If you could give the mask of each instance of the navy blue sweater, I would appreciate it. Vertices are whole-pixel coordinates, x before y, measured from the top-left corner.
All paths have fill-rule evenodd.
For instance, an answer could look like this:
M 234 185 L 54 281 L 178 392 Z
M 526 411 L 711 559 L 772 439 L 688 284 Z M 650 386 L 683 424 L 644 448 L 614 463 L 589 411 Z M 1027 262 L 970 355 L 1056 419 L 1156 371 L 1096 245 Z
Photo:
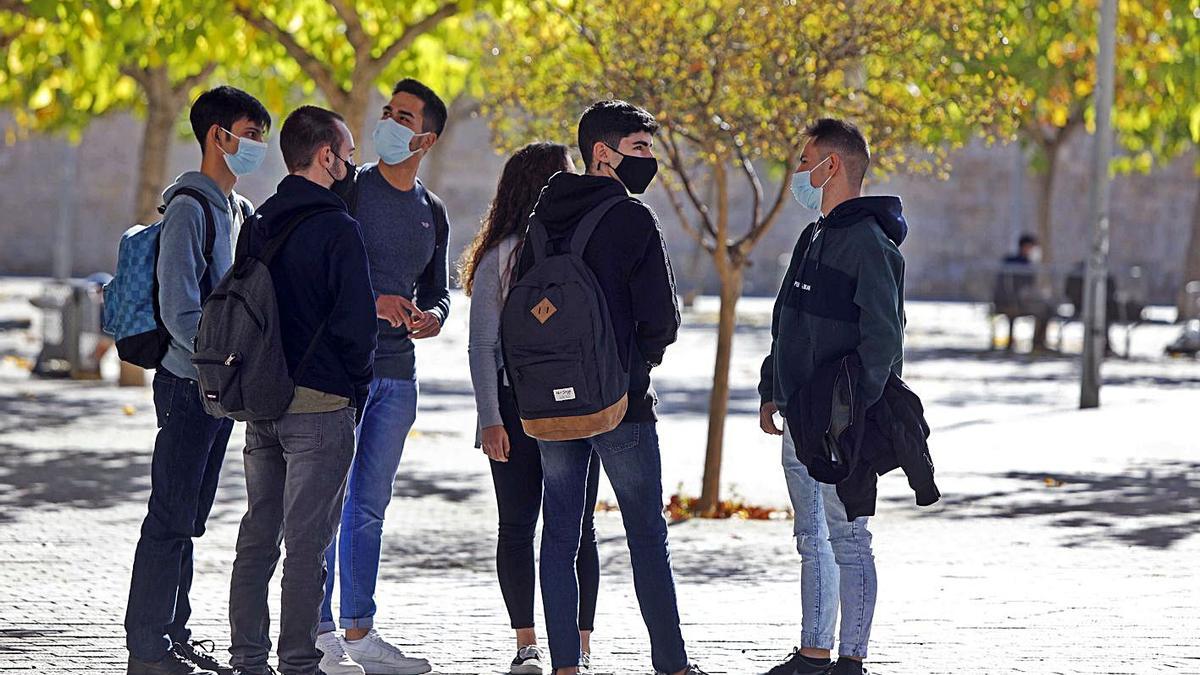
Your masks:
M 250 255 L 258 253 L 268 239 L 279 232 L 297 213 L 331 205 L 340 209 L 306 219 L 296 228 L 269 267 L 280 312 L 281 334 L 287 362 L 297 385 L 349 398 L 360 409 L 365 402 L 372 376 L 372 363 L 377 337 L 375 304 L 369 272 L 368 261 L 358 223 L 350 216 L 342 199 L 331 191 L 301 176 L 286 176 L 279 184 L 276 193 L 261 205 L 245 246 Z M 329 320 L 304 371 L 296 378 L 298 366 L 322 323 Z

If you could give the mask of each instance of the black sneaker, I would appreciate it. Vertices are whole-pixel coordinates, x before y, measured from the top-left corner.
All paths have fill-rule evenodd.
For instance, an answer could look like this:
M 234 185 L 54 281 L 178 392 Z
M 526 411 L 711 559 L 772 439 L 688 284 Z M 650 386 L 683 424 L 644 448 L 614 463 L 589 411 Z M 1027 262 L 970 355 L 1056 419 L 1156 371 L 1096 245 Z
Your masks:
M 127 667 L 127 675 L 218 675 L 213 671 L 204 669 L 185 659 L 174 651 L 169 651 L 162 659 L 156 662 L 150 662 L 142 661 L 130 655 Z
M 194 640 L 187 643 L 176 643 L 173 649 L 178 655 L 202 669 L 213 672 L 219 675 L 234 675 L 234 669 L 223 665 L 212 656 L 215 649 L 215 643 L 210 640 Z
M 838 660 L 836 664 L 828 670 L 828 675 L 870 675 L 866 667 L 862 662 L 851 659 L 845 659 L 843 658 Z
M 799 648 L 794 648 L 792 652 L 784 662 L 767 671 L 766 675 L 822 675 L 828 672 L 833 666 L 833 662 L 827 659 L 823 661 L 802 656 Z

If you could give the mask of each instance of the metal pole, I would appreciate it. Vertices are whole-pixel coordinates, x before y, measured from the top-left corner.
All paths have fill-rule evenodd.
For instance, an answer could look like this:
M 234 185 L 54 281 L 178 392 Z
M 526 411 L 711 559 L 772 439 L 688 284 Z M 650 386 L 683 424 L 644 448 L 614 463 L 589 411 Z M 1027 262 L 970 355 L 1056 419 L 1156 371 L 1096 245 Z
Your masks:
M 1081 409 L 1099 408 L 1100 403 L 1101 374 L 1100 370 L 1107 342 L 1105 313 L 1106 303 L 1107 258 L 1109 247 L 1109 216 L 1110 194 L 1109 166 L 1113 144 L 1111 117 L 1114 100 L 1115 43 L 1118 0 L 1102 0 L 1098 35 L 1099 51 L 1097 66 L 1097 85 L 1095 94 L 1096 130 L 1090 216 L 1094 228 L 1091 250 L 1087 263 L 1084 300 L 1084 318 L 1085 332 L 1080 403 Z
M 77 217 L 77 200 L 80 193 L 78 182 L 77 146 L 69 140 L 65 140 L 62 147 L 62 159 L 60 169 L 61 187 L 52 253 L 53 274 L 57 280 L 63 281 L 72 277 L 75 221 Z

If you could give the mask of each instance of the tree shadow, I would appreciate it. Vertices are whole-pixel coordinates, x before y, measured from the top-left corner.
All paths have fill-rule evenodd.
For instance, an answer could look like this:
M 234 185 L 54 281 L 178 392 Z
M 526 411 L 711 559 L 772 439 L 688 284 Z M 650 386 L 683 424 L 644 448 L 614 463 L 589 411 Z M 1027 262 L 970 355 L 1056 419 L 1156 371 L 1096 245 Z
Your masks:
M 138 498 L 149 486 L 149 452 L 144 449 L 89 451 L 36 450 L 0 443 L 0 457 L 5 458 L 0 468 L 0 522 L 12 522 L 19 511 L 52 508 L 73 508 L 89 510 L 119 506 Z
M 1035 517 L 1048 518 L 1053 526 L 1066 529 L 1070 535 L 1065 545 L 1069 547 L 1089 546 L 1103 541 L 1154 549 L 1166 549 L 1200 531 L 1200 462 L 1175 461 L 1148 467 L 1135 467 L 1125 472 L 1113 474 L 1073 473 L 1010 472 L 1000 475 L 1012 486 L 982 494 L 943 497 L 944 504 L 937 516 L 961 519 L 986 518 L 1009 519 Z M 910 497 L 887 497 L 888 502 L 908 504 Z

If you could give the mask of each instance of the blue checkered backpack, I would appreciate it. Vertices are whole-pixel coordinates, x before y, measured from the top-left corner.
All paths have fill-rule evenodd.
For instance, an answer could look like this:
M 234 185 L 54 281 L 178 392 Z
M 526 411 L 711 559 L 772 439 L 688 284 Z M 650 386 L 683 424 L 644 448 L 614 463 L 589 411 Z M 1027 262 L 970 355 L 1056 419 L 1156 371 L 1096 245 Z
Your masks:
M 103 330 L 114 336 L 119 357 L 124 361 L 148 369 L 156 369 L 168 349 L 170 336 L 160 317 L 158 301 L 157 265 L 162 220 L 150 225 L 134 225 L 123 234 L 119 246 L 117 268 L 113 279 L 104 286 Z M 171 196 L 185 195 L 197 201 L 204 212 L 205 230 L 203 253 L 206 270 L 201 282 L 201 303 L 208 296 L 213 286 L 207 271 L 211 264 L 216 231 L 214 217 L 208 199 L 196 189 L 180 188 Z M 165 204 L 159 207 L 159 213 L 165 213 Z

